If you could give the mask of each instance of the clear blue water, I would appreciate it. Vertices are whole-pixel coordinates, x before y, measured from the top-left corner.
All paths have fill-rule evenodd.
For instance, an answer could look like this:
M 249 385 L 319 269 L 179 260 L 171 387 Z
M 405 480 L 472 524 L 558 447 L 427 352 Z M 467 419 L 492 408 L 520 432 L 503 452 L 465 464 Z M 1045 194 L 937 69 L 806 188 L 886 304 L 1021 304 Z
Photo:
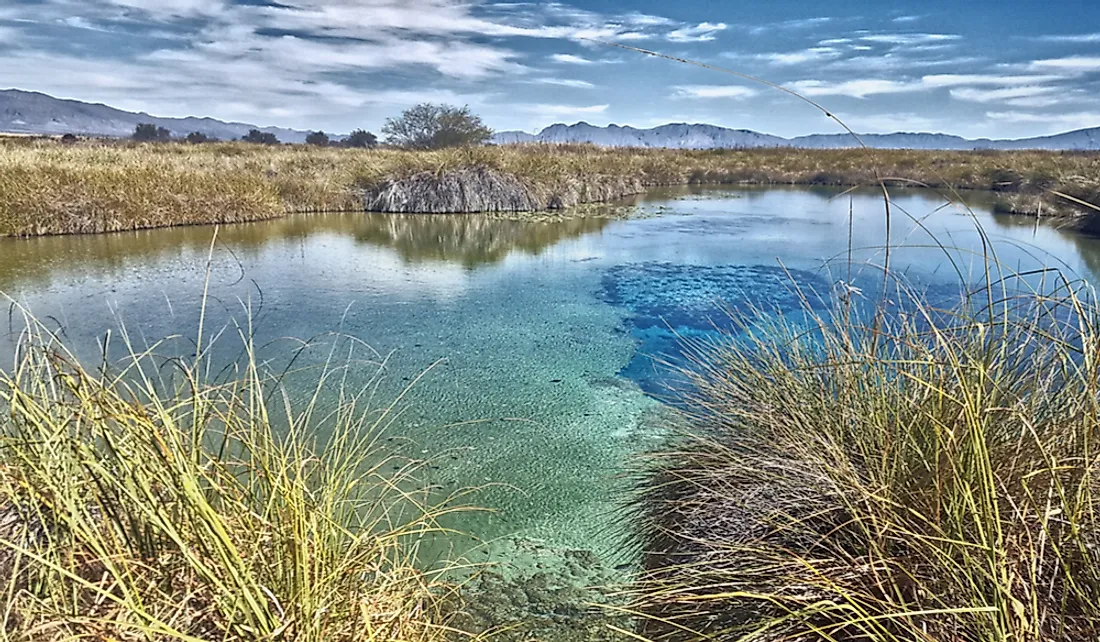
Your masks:
M 220 334 L 213 355 L 228 362 L 239 353 L 233 326 L 252 316 L 257 343 L 273 364 L 283 364 L 310 339 L 296 365 L 323 362 L 334 343 L 350 350 L 352 384 L 367 384 L 381 367 L 383 377 L 373 398 L 393 400 L 417 377 L 388 433 L 394 449 L 409 457 L 431 460 L 428 482 L 448 491 L 461 486 L 486 486 L 475 498 L 494 512 L 467 515 L 454 524 L 487 544 L 488 556 L 540 559 L 540 550 L 584 549 L 618 564 L 624 524 L 615 511 L 629 491 L 622 471 L 663 436 L 659 399 L 670 382 L 668 371 L 654 364 L 653 354 L 676 359 L 681 336 L 708 336 L 726 323 L 724 309 L 756 306 L 789 311 L 799 306 L 792 284 L 827 306 L 843 280 L 874 296 L 884 260 L 885 225 L 881 197 L 870 192 L 840 197 L 834 189 L 707 189 L 657 191 L 642 200 L 643 217 L 522 223 L 470 216 L 325 215 L 221 228 L 211 264 L 206 338 Z M 194 227 L 83 237 L 0 240 L 0 289 L 58 330 L 83 357 L 96 360 L 103 346 L 121 356 L 120 326 L 139 347 L 170 336 L 157 353 L 186 356 L 193 353 L 213 228 Z M 1000 262 L 1012 269 L 1054 265 L 1091 280 L 1100 266 L 1100 241 L 1029 220 L 992 215 L 989 195 L 972 194 L 974 212 L 948 205 L 932 191 L 897 191 L 895 195 L 891 267 L 922 290 L 948 298 L 959 293 L 959 274 L 976 281 L 983 270 L 976 222 L 993 238 Z M 8 365 L 19 319 L 14 316 L 0 340 L 0 364 Z M 953 249 L 954 268 L 928 232 Z M 850 229 L 855 269 L 849 274 L 847 258 Z M 360 338 L 368 349 L 334 335 Z

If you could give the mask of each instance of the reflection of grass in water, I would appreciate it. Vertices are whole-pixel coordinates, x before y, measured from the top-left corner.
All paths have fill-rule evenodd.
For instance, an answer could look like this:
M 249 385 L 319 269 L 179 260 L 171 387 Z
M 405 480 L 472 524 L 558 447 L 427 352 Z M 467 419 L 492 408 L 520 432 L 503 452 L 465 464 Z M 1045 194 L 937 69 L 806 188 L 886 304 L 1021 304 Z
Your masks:
M 564 240 L 599 231 L 606 227 L 610 221 L 605 218 L 582 218 L 530 223 L 504 220 L 478 215 L 367 215 L 361 217 L 354 231 L 356 239 L 374 245 L 393 248 L 407 261 L 415 263 L 430 261 L 457 263 L 470 267 L 499 262 L 515 250 L 535 255 Z
M 296 216 L 253 224 L 226 226 L 219 233 L 220 244 L 230 248 L 239 259 L 258 256 L 264 246 L 324 233 L 347 235 L 376 246 L 392 248 L 410 262 L 432 260 L 456 262 L 468 267 L 500 261 L 514 250 L 537 254 L 561 241 L 602 230 L 610 221 L 606 218 L 570 218 L 529 223 L 496 219 L 478 215 L 448 215 L 414 216 L 371 214 Z M 15 292 L 18 288 L 50 279 L 52 274 L 79 267 L 83 275 L 106 281 L 128 269 L 145 267 L 150 261 L 191 252 L 197 264 L 210 244 L 211 229 L 206 227 L 181 227 L 162 230 L 147 230 L 107 234 L 10 240 L 0 239 L 0 292 Z
M 361 406 L 367 393 L 344 389 L 342 369 L 325 367 L 317 390 L 339 395 L 337 406 L 323 409 L 312 400 L 295 409 L 284 405 L 278 383 L 263 373 L 245 340 L 247 356 L 233 381 L 208 385 L 199 361 L 179 368 L 183 385 L 166 393 L 150 355 L 135 355 L 121 373 L 109 375 L 85 371 L 43 328 L 31 323 L 22 358 L 11 373 L 0 372 L 0 399 L 6 414 L 0 421 L 0 566 L 3 570 L 3 630 L 15 640 L 96 639 L 366 641 L 443 639 L 440 597 L 452 590 L 435 576 L 413 569 L 417 540 L 438 530 L 435 520 L 442 512 L 418 502 L 412 464 L 397 465 L 380 451 L 378 435 L 395 416 L 392 406 L 369 412 Z

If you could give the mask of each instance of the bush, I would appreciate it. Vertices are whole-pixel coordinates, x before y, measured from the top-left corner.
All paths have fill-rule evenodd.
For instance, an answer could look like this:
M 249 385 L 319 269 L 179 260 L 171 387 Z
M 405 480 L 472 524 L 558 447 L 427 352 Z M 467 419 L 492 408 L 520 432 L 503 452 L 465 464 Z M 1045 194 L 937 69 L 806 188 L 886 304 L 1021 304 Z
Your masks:
M 401 116 L 395 119 L 388 119 L 382 129 L 387 143 L 409 149 L 429 150 L 471 145 L 480 145 L 486 143 L 492 135 L 492 130 L 485 126 L 479 117 L 471 113 L 468 107 L 457 107 L 424 103 L 404 111 Z
M 360 129 L 353 131 L 345 138 L 341 142 L 342 146 L 354 148 L 372 148 L 376 146 L 378 142 L 377 138 L 372 132 Z
M 216 142 L 217 138 L 209 136 L 201 132 L 196 131 L 188 134 L 185 140 L 190 144 L 201 144 L 211 142 Z
M 322 131 L 316 131 L 308 134 L 304 142 L 309 145 L 320 146 L 327 146 L 331 143 L 329 137 Z
M 166 142 L 171 140 L 171 133 L 168 129 L 148 123 L 141 123 L 136 126 L 132 139 L 136 141 L 147 142 Z
M 261 131 L 257 129 L 251 129 L 241 140 L 249 143 L 267 145 L 278 145 L 281 144 L 275 134 Z

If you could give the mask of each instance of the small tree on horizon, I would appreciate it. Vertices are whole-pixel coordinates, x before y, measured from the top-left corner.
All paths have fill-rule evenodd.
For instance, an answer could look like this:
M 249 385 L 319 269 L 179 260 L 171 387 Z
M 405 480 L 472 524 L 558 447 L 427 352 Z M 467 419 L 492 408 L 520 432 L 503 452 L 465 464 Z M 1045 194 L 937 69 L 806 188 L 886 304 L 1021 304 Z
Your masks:
M 188 134 L 185 140 L 190 144 L 200 144 L 217 141 L 217 139 L 204 133 L 195 131 Z
M 353 131 L 345 138 L 341 141 L 341 145 L 352 148 L 372 148 L 378 145 L 378 141 L 377 136 L 369 131 L 359 129 Z
M 322 131 L 316 131 L 308 134 L 305 139 L 305 143 L 309 145 L 322 146 L 327 146 L 330 144 L 330 140 L 327 134 Z
M 163 127 L 158 127 L 154 124 L 148 123 L 139 123 L 135 128 L 132 139 L 136 141 L 147 142 L 165 142 L 170 141 L 172 137 L 170 130 Z
M 406 110 L 397 118 L 388 119 L 381 130 L 386 136 L 386 142 L 403 148 L 429 150 L 450 147 L 485 144 L 493 134 L 491 129 L 485 126 L 480 117 L 471 113 L 468 106 L 458 107 L 440 104 L 422 103 Z
M 248 134 L 241 138 L 242 141 L 256 144 L 271 145 L 277 145 L 281 143 L 273 133 L 263 132 L 257 129 L 251 129 Z

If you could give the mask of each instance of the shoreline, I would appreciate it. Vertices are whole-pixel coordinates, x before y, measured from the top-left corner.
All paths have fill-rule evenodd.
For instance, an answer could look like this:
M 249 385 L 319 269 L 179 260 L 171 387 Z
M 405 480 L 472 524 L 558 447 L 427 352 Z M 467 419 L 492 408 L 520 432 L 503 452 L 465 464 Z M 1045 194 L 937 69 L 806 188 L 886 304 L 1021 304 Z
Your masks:
M 26 237 L 138 230 L 198 224 L 221 224 L 266 220 L 304 213 L 366 212 L 443 214 L 464 213 L 504 214 L 516 218 L 571 214 L 570 210 L 585 205 L 609 205 L 656 188 L 687 186 L 781 186 L 878 187 L 876 175 L 889 187 L 924 187 L 943 191 L 986 191 L 997 195 L 996 212 L 1052 219 L 1088 233 L 1100 233 L 1100 214 L 1057 193 L 1088 203 L 1100 203 L 1100 154 L 1045 152 L 946 152 L 899 150 L 674 150 L 606 149 L 587 146 L 527 146 L 462 148 L 430 152 L 410 152 L 384 149 L 354 150 L 292 146 L 271 149 L 237 142 L 205 145 L 106 143 L 65 146 L 44 140 L 27 143 L 0 142 L 0 237 Z

